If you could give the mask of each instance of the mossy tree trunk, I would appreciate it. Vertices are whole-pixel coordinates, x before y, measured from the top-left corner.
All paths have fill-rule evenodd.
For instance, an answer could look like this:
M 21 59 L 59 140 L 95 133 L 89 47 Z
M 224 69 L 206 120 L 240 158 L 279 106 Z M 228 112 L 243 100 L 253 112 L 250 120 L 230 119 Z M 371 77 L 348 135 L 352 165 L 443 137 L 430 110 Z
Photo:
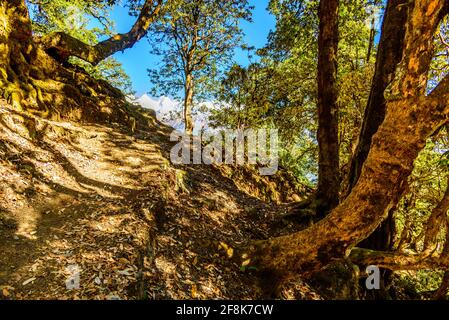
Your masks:
M 31 83 L 27 80 L 30 76 L 30 72 L 34 71 L 31 64 L 37 57 L 36 49 L 33 45 L 31 23 L 24 1 L 20 0 L 9 1 L 1 0 L 0 5 L 0 83 L 3 94 L 14 106 L 21 109 L 23 100 L 28 97 L 23 96 L 23 92 L 29 92 Z

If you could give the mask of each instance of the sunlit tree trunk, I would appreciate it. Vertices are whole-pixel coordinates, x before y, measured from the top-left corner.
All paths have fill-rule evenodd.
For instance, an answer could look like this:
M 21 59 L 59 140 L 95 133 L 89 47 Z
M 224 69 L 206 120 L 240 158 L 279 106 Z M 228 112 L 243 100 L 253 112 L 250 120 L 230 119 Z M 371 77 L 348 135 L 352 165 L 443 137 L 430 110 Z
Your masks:
M 6 99 L 15 109 L 46 116 L 50 113 L 49 108 L 50 102 L 57 104 L 58 99 L 55 92 L 59 90 L 60 97 L 64 94 L 62 89 L 67 89 L 66 94 L 70 95 L 70 89 L 74 87 L 70 84 L 65 85 L 61 82 L 55 80 L 57 76 L 62 76 L 63 68 L 43 51 L 34 41 L 32 34 L 32 27 L 27 7 L 24 0 L 18 0 L 8 1 L 0 0 L 0 96 Z
M 12 53 L 15 53 L 23 55 L 24 51 L 22 48 L 27 46 L 32 41 L 31 24 L 27 8 L 23 0 L 0 0 L 0 38 L 2 49 L 0 52 L 2 63 L 9 62 L 11 58 L 14 58 Z
M 356 150 L 352 159 L 349 177 L 349 191 L 353 188 L 360 176 L 361 170 L 370 149 L 372 136 L 376 133 L 385 116 L 386 101 L 384 93 L 389 84 L 393 81 L 396 68 L 402 57 L 405 32 L 405 25 L 408 9 L 405 5 L 409 2 L 406 0 L 392 0 L 387 3 L 383 21 L 380 41 L 378 47 L 375 70 L 368 102 L 366 108 L 358 143 Z
M 381 38 L 378 47 L 375 69 L 375 73 L 372 81 L 372 85 L 364 117 L 357 147 L 351 162 L 350 171 L 348 177 L 348 190 L 345 192 L 349 193 L 359 179 L 362 168 L 370 149 L 372 138 L 385 118 L 386 104 L 384 93 L 389 84 L 391 84 L 395 75 L 396 68 L 402 58 L 406 23 L 408 9 L 406 5 L 408 0 L 393 0 L 388 2 L 384 15 L 381 33 Z M 387 250 L 391 249 L 394 236 L 395 226 L 392 209 L 387 218 L 371 236 L 360 244 L 360 246 L 376 250 Z
M 186 77 L 185 88 L 184 109 L 184 114 L 185 130 L 186 134 L 192 135 L 194 127 L 193 122 L 192 115 L 192 111 L 194 92 L 194 87 L 193 76 L 189 73 L 187 73 Z

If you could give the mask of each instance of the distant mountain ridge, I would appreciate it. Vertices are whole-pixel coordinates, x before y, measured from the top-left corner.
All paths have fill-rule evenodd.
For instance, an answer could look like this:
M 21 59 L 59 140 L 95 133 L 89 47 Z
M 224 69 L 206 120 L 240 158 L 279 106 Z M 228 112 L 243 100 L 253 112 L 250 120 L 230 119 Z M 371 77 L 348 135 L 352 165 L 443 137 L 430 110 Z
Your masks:
M 147 94 L 143 94 L 142 96 L 131 99 L 133 102 L 138 104 L 144 108 L 154 110 L 159 121 L 178 130 L 184 130 L 184 123 L 182 117 L 182 103 L 167 96 L 162 96 L 158 98 L 151 97 Z M 203 127 L 206 129 L 210 129 L 208 125 L 208 116 L 207 112 L 200 112 L 194 109 L 194 114 L 195 132 L 197 132 Z M 203 110 L 205 108 L 209 110 L 216 108 L 213 102 L 205 102 L 201 104 Z
M 183 122 L 181 117 L 178 119 L 172 119 L 171 114 L 176 112 L 180 112 L 180 102 L 179 102 L 168 97 L 164 96 L 158 98 L 154 98 L 144 93 L 141 97 L 133 99 L 133 103 L 134 102 L 147 109 L 151 109 L 155 111 L 158 120 L 174 128 L 179 130 L 183 129 Z

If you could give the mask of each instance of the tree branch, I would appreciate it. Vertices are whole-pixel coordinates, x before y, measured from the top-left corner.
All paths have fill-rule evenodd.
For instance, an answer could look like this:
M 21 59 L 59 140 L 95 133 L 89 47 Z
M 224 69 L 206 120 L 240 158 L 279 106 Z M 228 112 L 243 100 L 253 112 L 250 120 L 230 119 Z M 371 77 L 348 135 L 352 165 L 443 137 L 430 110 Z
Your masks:
M 409 254 L 398 252 L 387 252 L 370 250 L 356 247 L 352 249 L 349 258 L 353 263 L 363 265 L 375 265 L 381 268 L 398 271 L 399 270 L 441 269 L 446 270 L 449 266 L 449 258 L 442 256 L 431 256 L 424 254 Z
M 115 53 L 130 48 L 143 37 L 146 35 L 150 26 L 158 15 L 162 6 L 163 0 L 146 0 L 144 5 L 137 20 L 130 31 L 124 34 L 118 34 L 93 46 L 85 43 L 63 32 L 55 32 L 43 37 L 38 41 L 49 54 L 60 60 L 66 61 L 70 56 L 74 56 L 95 65 Z

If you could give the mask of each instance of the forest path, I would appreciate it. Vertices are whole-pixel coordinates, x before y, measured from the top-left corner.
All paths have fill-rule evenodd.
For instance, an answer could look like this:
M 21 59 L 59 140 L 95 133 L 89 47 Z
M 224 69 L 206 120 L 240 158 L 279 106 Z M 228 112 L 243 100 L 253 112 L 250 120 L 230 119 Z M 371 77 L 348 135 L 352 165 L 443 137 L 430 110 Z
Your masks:
M 268 237 L 272 223 L 281 207 L 268 204 L 239 190 L 233 182 L 212 166 L 173 167 L 168 158 L 172 144 L 169 140 L 170 129 L 156 123 L 147 130 L 133 133 L 117 124 L 107 126 L 69 123 L 54 123 L 43 120 L 40 126 L 42 135 L 31 141 L 16 133 L 14 112 L 5 105 L 0 115 L 0 243 L 0 298 L 13 299 L 250 299 L 262 297 L 258 277 L 242 272 L 219 252 L 218 244 L 243 245 L 249 241 Z M 306 285 L 298 284 L 302 288 L 285 293 L 299 298 L 318 298 Z

